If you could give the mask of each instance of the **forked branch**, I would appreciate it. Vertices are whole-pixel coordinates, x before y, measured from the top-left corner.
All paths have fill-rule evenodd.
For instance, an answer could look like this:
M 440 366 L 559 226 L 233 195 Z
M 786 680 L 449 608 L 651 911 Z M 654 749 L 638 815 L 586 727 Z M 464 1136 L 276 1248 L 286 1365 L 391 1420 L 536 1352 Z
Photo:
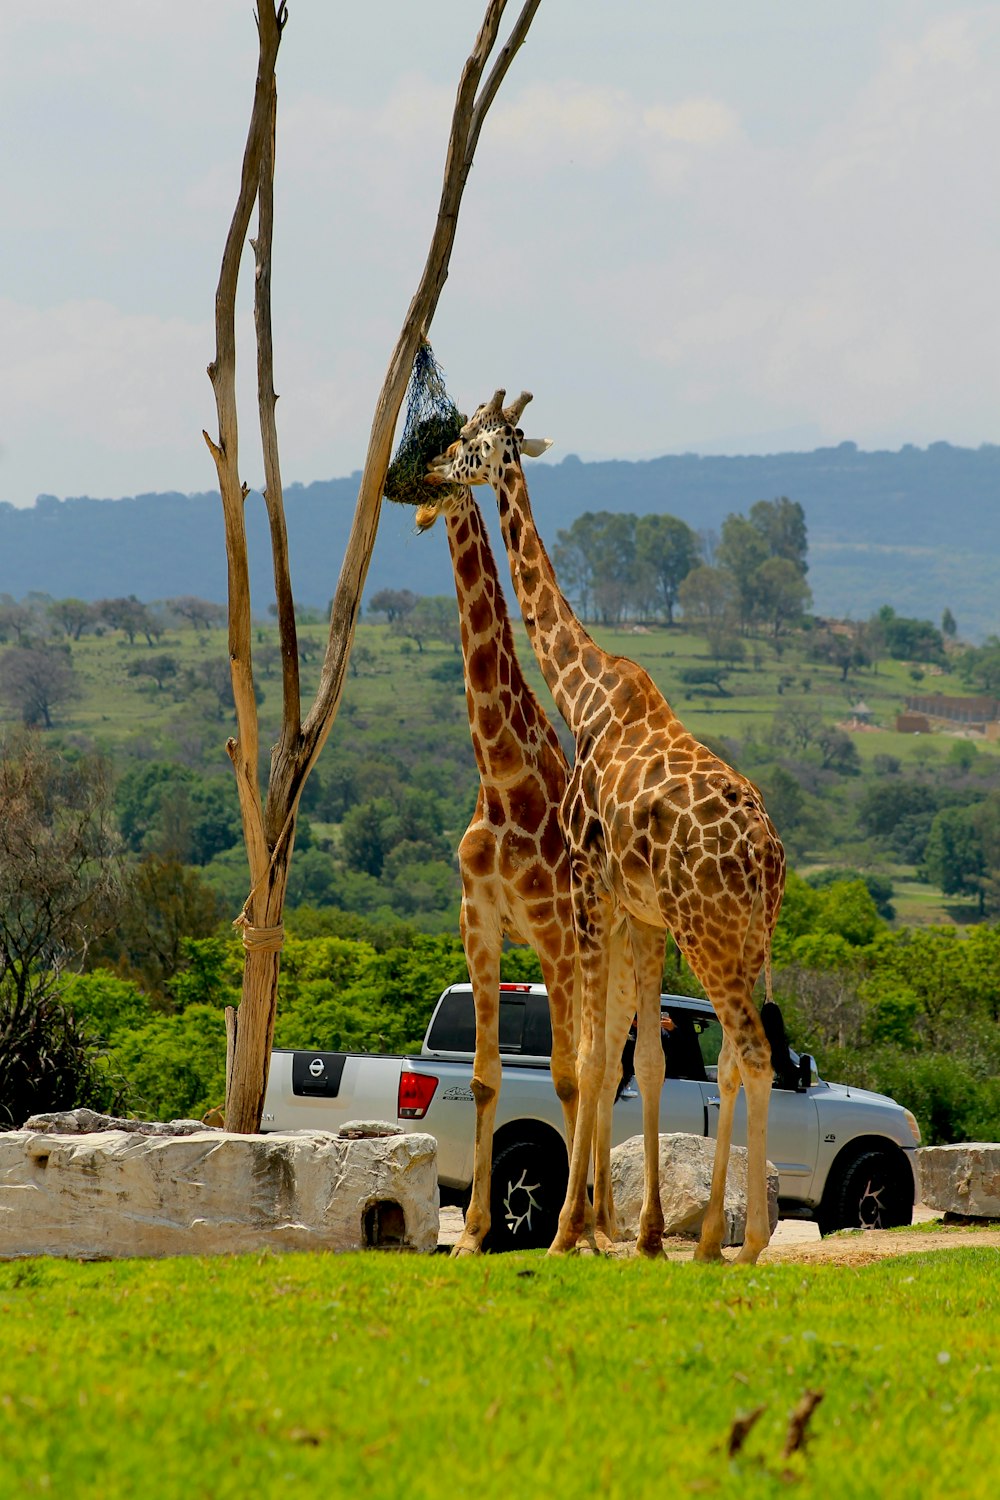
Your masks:
M 219 440 L 204 435 L 216 464 L 222 498 L 228 565 L 230 661 L 238 732 L 226 745 L 235 769 L 252 887 L 240 919 L 246 951 L 241 1006 L 227 1017 L 227 1126 L 242 1131 L 259 1129 L 267 1076 L 276 1005 L 283 909 L 298 805 L 304 783 L 333 725 L 340 701 L 376 530 L 392 440 L 418 344 L 427 333 L 447 276 L 462 197 L 485 115 L 541 1 L 528 0 L 482 88 L 482 77 L 496 42 L 506 0 L 491 0 L 460 81 L 453 115 L 437 220 L 420 283 L 408 310 L 377 401 L 353 523 L 333 603 L 328 640 L 316 699 L 302 723 L 297 643 L 275 419 L 271 299 L 276 100 L 275 63 L 288 13 L 284 0 L 261 0 L 258 16 L 259 66 L 238 199 L 226 242 L 216 297 L 216 356 L 209 368 L 218 412 Z M 259 732 L 251 660 L 251 612 L 244 510 L 247 488 L 240 480 L 235 381 L 235 299 L 240 261 L 255 199 L 259 203 L 258 235 L 254 241 L 258 403 L 282 659 L 283 710 L 280 739 L 273 749 L 266 804 L 262 800 L 258 770 Z

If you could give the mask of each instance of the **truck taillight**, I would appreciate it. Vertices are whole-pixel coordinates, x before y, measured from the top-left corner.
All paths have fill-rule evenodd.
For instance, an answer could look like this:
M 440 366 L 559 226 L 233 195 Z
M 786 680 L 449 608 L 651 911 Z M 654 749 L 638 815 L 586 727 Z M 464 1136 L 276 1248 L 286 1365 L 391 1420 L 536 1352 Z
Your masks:
M 432 1099 L 439 1080 L 432 1076 L 403 1071 L 400 1076 L 398 1095 L 398 1114 L 400 1119 L 423 1119 Z

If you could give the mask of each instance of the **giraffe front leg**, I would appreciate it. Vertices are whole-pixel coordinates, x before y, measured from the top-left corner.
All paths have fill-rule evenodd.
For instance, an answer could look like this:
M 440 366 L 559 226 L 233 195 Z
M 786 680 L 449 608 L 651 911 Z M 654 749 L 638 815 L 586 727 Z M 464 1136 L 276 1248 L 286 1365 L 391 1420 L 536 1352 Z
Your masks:
M 473 990 L 476 1016 L 476 1043 L 471 1087 L 476 1107 L 476 1125 L 472 1187 L 462 1235 L 452 1250 L 452 1255 L 458 1257 L 480 1252 L 491 1223 L 490 1203 L 494 1123 L 502 1076 L 499 1048 L 499 972 L 500 938 L 487 941 L 473 913 L 466 913 L 463 901 L 462 932 Z
M 610 901 L 596 890 L 595 882 L 585 874 L 579 879 L 573 871 L 574 916 L 580 965 L 581 989 L 581 1036 L 577 1069 L 579 1100 L 566 1197 L 559 1219 L 558 1230 L 548 1253 L 555 1255 L 566 1254 L 575 1250 L 586 1224 L 588 1204 L 587 1183 L 599 1095 L 604 1076 L 606 1050 L 605 1023 L 609 966 L 608 940 L 610 925 Z

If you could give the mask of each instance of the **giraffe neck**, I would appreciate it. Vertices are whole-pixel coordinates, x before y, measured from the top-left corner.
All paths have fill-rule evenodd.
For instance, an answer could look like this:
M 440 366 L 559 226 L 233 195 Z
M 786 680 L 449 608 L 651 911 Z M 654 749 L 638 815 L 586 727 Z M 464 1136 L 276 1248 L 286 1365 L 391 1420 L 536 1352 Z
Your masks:
M 481 778 L 486 783 L 505 780 L 523 768 L 527 756 L 539 756 L 544 740 L 559 759 L 564 759 L 557 737 L 523 676 L 515 651 L 510 621 L 481 512 L 470 494 L 465 505 L 445 518 L 459 608 L 466 681 L 466 695 L 473 745 Z
M 608 695 L 608 684 L 602 680 L 613 663 L 619 662 L 599 647 L 583 627 L 560 590 L 550 558 L 535 525 L 523 472 L 517 463 L 506 466 L 496 486 L 502 531 L 509 558 L 512 578 L 526 629 L 545 679 L 562 717 L 577 737 L 586 726 L 595 708 L 594 689 L 602 699 Z

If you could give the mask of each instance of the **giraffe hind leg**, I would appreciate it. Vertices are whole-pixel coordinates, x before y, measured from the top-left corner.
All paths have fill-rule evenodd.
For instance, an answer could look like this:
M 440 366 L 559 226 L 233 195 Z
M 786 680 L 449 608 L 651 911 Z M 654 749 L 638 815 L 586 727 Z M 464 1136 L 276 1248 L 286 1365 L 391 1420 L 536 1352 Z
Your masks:
M 612 935 L 605 1033 L 606 1039 L 605 1069 L 598 1106 L 594 1142 L 594 1236 L 597 1249 L 606 1252 L 617 1242 L 619 1235 L 610 1180 L 610 1158 L 613 1109 L 621 1071 L 621 1058 L 631 1022 L 636 1012 L 635 970 L 627 925 L 623 920 Z

